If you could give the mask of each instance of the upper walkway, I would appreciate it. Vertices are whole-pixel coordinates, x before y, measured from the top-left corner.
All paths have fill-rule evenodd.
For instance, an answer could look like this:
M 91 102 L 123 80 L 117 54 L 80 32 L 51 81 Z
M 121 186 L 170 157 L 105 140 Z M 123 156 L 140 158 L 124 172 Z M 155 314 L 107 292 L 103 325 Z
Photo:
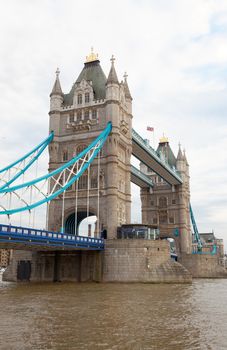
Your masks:
M 160 155 L 132 128 L 132 154 L 149 168 L 151 169 L 168 183 L 172 185 L 178 185 L 183 183 L 182 179 L 176 169 L 172 168 L 165 160 L 160 158 Z
M 146 175 L 138 169 L 132 165 L 131 166 L 131 182 L 132 182 L 138 186 L 142 188 L 147 187 L 153 187 L 153 183 L 151 179 Z
M 27 228 L 15 226 L 7 225 L 0 224 L 0 249 L 4 248 L 5 249 L 38 250 L 80 250 L 104 250 L 104 240 L 99 238 L 95 238 L 79 236 L 54 232 L 43 230 L 39 230 L 31 228 Z

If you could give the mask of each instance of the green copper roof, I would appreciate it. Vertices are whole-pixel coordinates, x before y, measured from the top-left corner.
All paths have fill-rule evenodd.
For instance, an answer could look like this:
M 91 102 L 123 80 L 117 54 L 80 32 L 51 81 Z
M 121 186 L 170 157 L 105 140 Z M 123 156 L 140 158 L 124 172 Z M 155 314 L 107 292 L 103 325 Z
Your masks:
M 97 100 L 101 99 L 105 99 L 106 93 L 105 85 L 107 80 L 105 75 L 100 65 L 100 60 L 90 62 L 86 62 L 83 69 L 80 74 L 73 86 L 69 94 L 64 95 L 64 104 L 67 105 L 71 105 L 73 102 L 73 97 L 76 86 L 79 83 L 84 79 L 87 81 L 92 81 L 92 83 L 94 94 L 94 98 Z
M 171 147 L 170 147 L 168 142 L 164 142 L 166 143 L 159 143 L 159 147 L 158 145 L 157 151 L 158 153 L 162 153 L 164 154 L 166 159 L 167 159 L 169 165 L 173 167 L 173 166 L 176 167 L 176 159 L 171 149 Z

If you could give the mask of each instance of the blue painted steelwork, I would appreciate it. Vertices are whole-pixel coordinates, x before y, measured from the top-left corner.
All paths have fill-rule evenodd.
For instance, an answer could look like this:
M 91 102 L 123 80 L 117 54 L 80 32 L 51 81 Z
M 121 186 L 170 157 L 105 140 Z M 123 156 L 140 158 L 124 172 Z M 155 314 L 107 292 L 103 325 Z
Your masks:
M 92 155 L 89 160 L 83 166 L 80 171 L 76 174 L 63 186 L 58 190 L 52 194 L 47 194 L 44 199 L 29 205 L 15 209 L 7 210 L 0 211 L 0 215 L 12 215 L 12 214 L 28 210 L 32 210 L 34 208 L 50 201 L 55 198 L 69 188 L 86 170 L 90 165 L 101 149 L 112 129 L 112 123 L 108 122 L 107 126 L 104 130 L 88 147 L 68 162 L 63 165 L 57 169 L 39 178 L 33 180 L 29 182 L 19 185 L 4 189 L 0 189 L 0 193 L 9 193 L 14 192 L 23 188 L 26 188 L 35 185 L 40 182 L 51 178 L 54 176 L 59 174 L 66 169 L 75 164 L 78 160 L 86 155 L 92 148 L 96 147 Z
M 179 173 L 176 169 L 171 167 L 164 159 L 161 159 L 159 154 L 148 144 L 147 143 L 133 128 L 132 131 L 132 140 L 144 150 L 159 164 L 165 169 L 166 169 L 169 174 L 176 180 L 178 184 L 182 184 L 183 182 L 181 177 Z M 153 169 L 152 170 L 157 173 L 158 172 Z M 167 179 L 163 179 L 167 182 L 168 182 Z M 138 156 L 134 154 L 137 158 Z M 158 175 L 159 175 L 162 177 L 159 173 Z M 142 159 L 139 160 L 143 161 Z
M 74 249 L 99 250 L 104 250 L 104 241 L 103 239 L 87 237 L 64 234 L 50 231 L 33 229 L 34 228 L 29 228 L 0 224 L 0 242 L 8 245 L 12 244 L 22 244 L 32 246 L 37 246 L 61 248 Z
M 136 166 L 131 165 L 131 181 L 137 184 L 137 182 L 142 182 L 144 186 L 151 187 L 155 186 L 154 185 L 152 180 L 145 174 L 135 167 Z
M 198 251 L 202 251 L 202 244 L 199 232 L 197 226 L 194 216 L 192 209 L 191 203 L 190 205 L 189 203 L 190 215 L 192 224 L 194 233 L 195 235 L 198 246 Z
M 16 161 L 12 163 L 6 167 L 0 170 L 0 174 L 9 170 L 25 160 L 30 156 L 36 152 L 38 153 L 29 161 L 27 165 L 23 168 L 14 176 L 2 186 L 0 186 L 1 191 L 2 190 L 9 186 L 17 179 L 27 171 L 31 166 L 39 157 L 43 152 L 52 140 L 53 140 L 54 134 L 52 131 L 51 133 L 48 137 L 32 150 L 28 153 Z
M 216 255 L 217 253 L 217 247 L 214 243 L 212 251 L 205 251 L 205 252 L 201 250 L 199 251 L 193 251 L 192 254 L 196 254 L 207 255 Z

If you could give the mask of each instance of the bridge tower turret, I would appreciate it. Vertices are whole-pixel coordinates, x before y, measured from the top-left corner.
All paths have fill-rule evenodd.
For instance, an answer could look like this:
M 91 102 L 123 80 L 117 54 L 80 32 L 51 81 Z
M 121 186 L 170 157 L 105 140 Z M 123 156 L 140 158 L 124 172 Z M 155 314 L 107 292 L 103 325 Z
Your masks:
M 182 152 L 180 144 L 179 143 L 179 148 L 177 158 L 176 167 L 181 176 L 182 180 L 183 180 L 183 184 L 177 187 L 178 199 L 178 206 L 179 224 L 180 244 L 181 248 L 181 252 L 186 253 L 191 253 L 192 245 L 191 227 L 190 220 L 190 211 L 189 207 L 190 203 L 190 182 L 189 169 L 189 165 L 187 161 L 185 152 L 186 151 Z
M 48 224 L 50 230 L 60 230 L 63 221 L 66 232 L 77 233 L 78 224 L 89 214 L 98 216 L 98 196 L 99 198 L 99 219 L 97 231 L 106 230 L 108 238 L 115 238 L 117 233 L 117 226 L 126 223 L 130 223 L 131 201 L 130 175 L 131 171 L 130 162 L 132 147 L 131 135 L 132 131 L 132 118 L 131 97 L 126 78 L 124 82 L 119 83 L 114 64 L 114 59 L 112 55 L 110 72 L 107 79 L 102 69 L 98 57 L 93 51 L 87 58 L 83 68 L 68 94 L 62 94 L 58 73 L 51 96 L 50 117 L 50 128 L 55 134 L 54 139 L 49 148 L 49 169 L 53 170 L 80 152 L 93 141 L 106 126 L 108 121 L 112 121 L 112 132 L 105 144 L 100 155 L 100 172 L 98 182 L 98 159 L 94 161 L 90 168 L 90 173 L 84 173 L 79 180 L 77 189 L 75 184 L 65 193 L 64 208 L 62 212 L 63 197 L 57 198 L 49 203 Z M 89 210 L 88 207 L 88 180 L 90 189 L 89 198 Z M 76 196 L 77 198 L 77 213 L 75 207 Z M 99 192 L 97 188 L 99 181 L 100 187 Z
M 141 170 L 147 174 L 153 180 L 154 186 L 152 190 L 144 189 L 146 188 L 141 189 L 142 215 L 142 222 L 145 224 L 157 225 L 160 230 L 160 234 L 161 238 L 173 238 L 175 241 L 178 254 L 183 253 L 191 253 L 191 240 L 190 217 L 189 209 L 190 197 L 190 190 L 189 183 L 190 179 L 189 174 L 189 166 L 186 157 L 185 152 L 183 153 L 180 147 L 176 158 L 172 151 L 167 138 L 163 135 L 160 141 L 157 151 L 159 154 L 161 159 L 165 160 L 171 167 L 177 169 L 183 181 L 183 185 L 178 185 L 172 186 L 166 182 L 159 176 L 146 167 L 145 165 L 141 164 Z

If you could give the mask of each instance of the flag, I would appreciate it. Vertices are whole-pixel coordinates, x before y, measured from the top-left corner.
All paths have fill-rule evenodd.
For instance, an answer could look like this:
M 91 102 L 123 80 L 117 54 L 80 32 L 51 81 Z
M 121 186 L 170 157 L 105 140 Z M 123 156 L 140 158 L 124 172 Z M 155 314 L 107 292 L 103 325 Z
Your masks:
M 154 128 L 149 126 L 147 126 L 147 131 L 149 131 L 153 132 L 154 130 Z

